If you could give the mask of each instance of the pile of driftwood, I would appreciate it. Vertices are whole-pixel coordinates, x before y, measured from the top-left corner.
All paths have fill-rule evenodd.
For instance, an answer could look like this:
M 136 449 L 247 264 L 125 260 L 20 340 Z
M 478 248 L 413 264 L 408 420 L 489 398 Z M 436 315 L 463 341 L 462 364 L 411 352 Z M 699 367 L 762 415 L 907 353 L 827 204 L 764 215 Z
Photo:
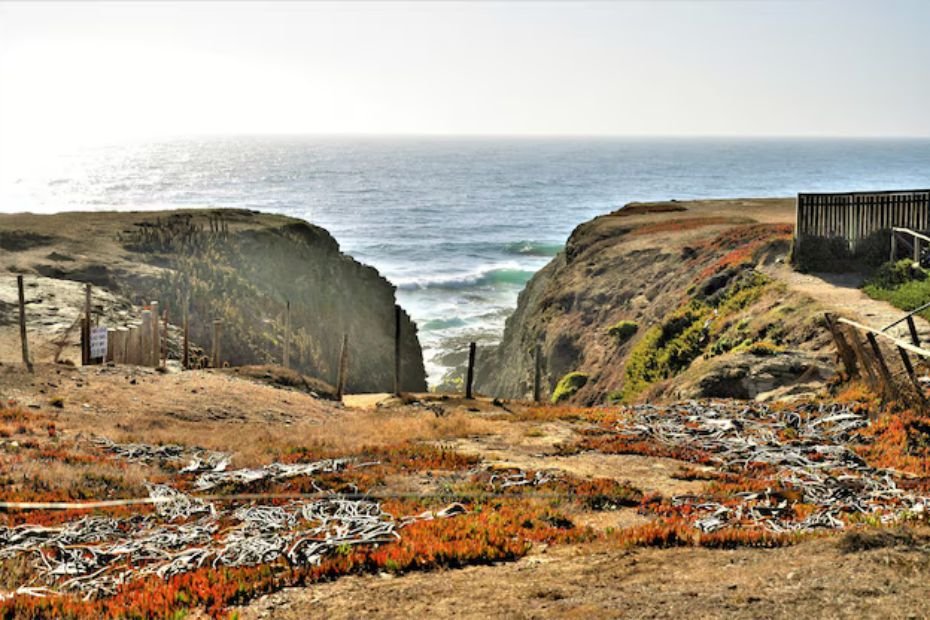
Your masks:
M 206 566 L 221 567 L 251 566 L 280 560 L 295 566 L 317 565 L 326 557 L 352 545 L 375 545 L 396 540 L 402 527 L 417 520 L 449 517 L 466 512 L 460 504 L 398 520 L 383 511 L 380 503 L 370 498 L 351 498 L 325 492 L 318 498 L 296 500 L 280 505 L 256 503 L 231 505 L 193 496 L 168 485 L 149 484 L 149 495 L 155 507 L 154 514 L 119 519 L 95 515 L 54 527 L 27 525 L 0 528 L 0 561 L 20 555 L 31 556 L 36 580 L 12 593 L 40 596 L 63 592 L 78 594 L 86 598 L 111 595 L 126 581 L 151 574 L 163 578 Z M 261 468 L 226 471 L 229 456 L 196 450 L 191 461 L 182 471 L 199 473 L 193 485 L 199 491 L 230 482 L 238 484 L 335 471 L 348 465 L 348 459 L 330 459 L 304 464 L 274 463 Z M 143 444 L 118 444 L 98 438 L 97 445 L 114 454 L 135 460 L 172 460 L 192 457 L 190 450 L 177 446 L 147 446 Z
M 224 471 L 229 465 L 231 458 L 229 454 L 200 448 L 190 448 L 174 444 L 152 445 L 137 443 L 116 443 L 106 437 L 93 437 L 90 442 L 95 446 L 110 454 L 123 459 L 135 462 L 163 464 L 185 460 L 189 463 L 180 470 L 184 473 L 213 471 L 218 472 Z
M 710 532 L 729 526 L 762 526 L 774 532 L 805 531 L 817 528 L 842 528 L 843 522 L 840 517 L 858 514 L 888 522 L 906 513 L 923 513 L 930 505 L 930 498 L 913 495 L 898 487 L 892 473 L 871 467 L 845 445 L 856 431 L 868 424 L 867 418 L 843 406 L 801 406 L 790 410 L 770 409 L 763 405 L 751 404 L 687 402 L 669 406 L 640 405 L 629 409 L 630 416 L 617 424 L 616 431 L 626 439 L 651 441 L 665 446 L 695 450 L 707 455 L 723 471 L 741 473 L 754 464 L 767 464 L 773 471 L 778 488 L 736 494 L 732 503 L 707 502 L 696 496 L 679 496 L 672 498 L 673 505 L 689 505 L 695 528 Z M 797 504 L 813 505 L 813 512 L 799 519 L 794 509 Z

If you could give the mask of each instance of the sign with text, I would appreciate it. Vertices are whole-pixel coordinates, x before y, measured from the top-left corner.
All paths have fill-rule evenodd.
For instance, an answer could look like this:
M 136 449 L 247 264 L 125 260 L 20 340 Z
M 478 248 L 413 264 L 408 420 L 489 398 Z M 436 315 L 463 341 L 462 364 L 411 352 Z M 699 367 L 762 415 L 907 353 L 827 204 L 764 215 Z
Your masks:
M 105 357 L 107 349 L 107 327 L 92 327 L 90 331 L 90 356 L 92 359 Z

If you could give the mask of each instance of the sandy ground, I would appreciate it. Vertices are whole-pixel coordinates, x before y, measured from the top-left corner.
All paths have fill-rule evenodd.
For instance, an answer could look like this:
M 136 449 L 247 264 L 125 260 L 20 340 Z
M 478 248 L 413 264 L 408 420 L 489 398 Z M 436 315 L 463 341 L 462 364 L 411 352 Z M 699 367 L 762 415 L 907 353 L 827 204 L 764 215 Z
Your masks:
M 626 550 L 594 545 L 543 548 L 515 563 L 393 577 L 386 575 L 351 577 L 302 589 L 291 589 L 267 596 L 240 610 L 243 620 L 265 618 L 295 620 L 309 617 L 354 618 L 365 616 L 552 618 L 918 618 L 930 615 L 930 555 L 925 547 L 898 546 L 846 554 L 835 537 L 772 550 L 644 549 Z
M 886 302 L 870 298 L 860 289 L 863 279 L 862 274 L 804 274 L 796 272 L 785 264 L 767 266 L 763 269 L 768 275 L 785 282 L 790 289 L 812 298 L 841 315 L 880 329 L 904 316 L 906 313 Z M 918 316 L 914 318 L 921 341 L 930 340 L 930 323 Z M 902 324 L 891 329 L 889 333 L 901 337 L 908 338 L 907 324 Z

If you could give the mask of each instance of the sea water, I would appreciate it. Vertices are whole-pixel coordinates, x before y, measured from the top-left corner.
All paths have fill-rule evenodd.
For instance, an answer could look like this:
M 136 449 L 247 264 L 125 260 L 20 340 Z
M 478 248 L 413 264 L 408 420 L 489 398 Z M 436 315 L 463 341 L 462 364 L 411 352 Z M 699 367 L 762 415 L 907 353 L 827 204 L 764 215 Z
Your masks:
M 348 254 L 375 267 L 397 286 L 399 300 L 418 324 L 431 385 L 438 383 L 450 363 L 442 354 L 463 351 L 471 339 L 483 344 L 496 342 L 525 282 L 557 253 L 575 225 L 635 200 L 786 196 L 805 191 L 838 191 L 930 187 L 930 140 L 708 139 L 361 137 L 249 137 L 192 138 L 88 148 L 22 162 L 7 157 L 0 169 L 0 207 L 4 211 L 36 211 L 226 207 L 249 208 L 301 217 L 330 231 Z

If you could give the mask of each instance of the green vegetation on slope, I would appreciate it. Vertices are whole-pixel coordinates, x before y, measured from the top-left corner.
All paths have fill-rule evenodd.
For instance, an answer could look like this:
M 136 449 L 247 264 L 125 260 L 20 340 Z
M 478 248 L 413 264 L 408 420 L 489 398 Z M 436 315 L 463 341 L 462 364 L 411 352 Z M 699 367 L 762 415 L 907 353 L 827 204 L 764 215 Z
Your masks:
M 551 400 L 552 404 L 557 404 L 571 397 L 588 382 L 588 375 L 580 372 L 571 372 L 562 377 L 558 383 L 552 395 Z
M 638 325 L 636 322 L 628 320 L 621 320 L 608 329 L 608 335 L 616 339 L 618 347 L 627 342 L 638 330 Z
M 909 259 L 903 259 L 896 262 L 887 262 L 879 267 L 873 275 L 868 279 L 863 287 L 863 291 L 872 298 L 889 302 L 896 307 L 906 311 L 914 310 L 930 301 L 930 281 L 927 270 L 917 266 Z M 918 314 L 930 321 L 930 310 L 925 310 Z
M 759 299 L 764 291 L 771 283 L 767 277 L 751 268 L 743 267 L 715 276 L 686 304 L 665 317 L 661 323 L 650 328 L 633 348 L 627 360 L 623 387 L 609 395 L 611 401 L 629 401 L 655 383 L 684 371 L 697 357 L 718 355 L 737 348 L 755 346 L 757 334 L 748 333 L 746 321 L 733 323 L 732 317 Z M 764 354 L 776 353 L 775 344 L 770 343 Z M 754 354 L 763 354 L 759 348 Z

